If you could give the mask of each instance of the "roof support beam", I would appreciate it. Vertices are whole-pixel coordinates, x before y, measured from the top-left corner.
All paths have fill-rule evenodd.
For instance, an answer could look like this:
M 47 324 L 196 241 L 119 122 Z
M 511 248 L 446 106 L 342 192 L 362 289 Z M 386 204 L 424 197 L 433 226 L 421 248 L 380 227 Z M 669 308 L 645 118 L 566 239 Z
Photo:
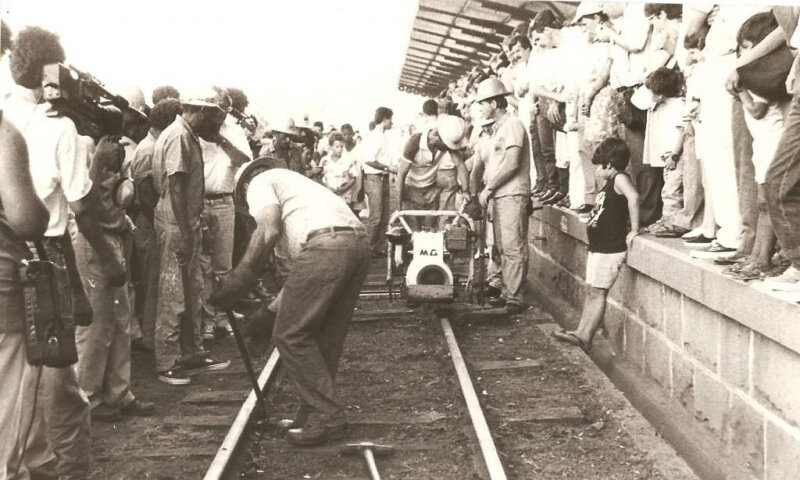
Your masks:
M 468 47 L 477 49 L 479 51 L 486 48 L 490 48 L 490 46 L 486 44 L 472 41 L 461 38 L 457 38 L 429 30 L 416 27 L 412 29 L 417 32 L 438 37 L 446 39 L 451 39 L 458 44 Z M 496 46 L 493 48 L 501 48 Z
M 537 13 L 523 8 L 520 8 L 494 1 L 490 0 L 479 0 L 482 7 L 510 15 L 513 19 L 524 21 L 530 21 L 535 15 Z
M 458 25 L 453 25 L 434 19 L 418 16 L 416 19 L 429 23 L 459 30 L 466 34 L 483 38 L 487 41 L 487 44 L 493 47 L 500 44 L 504 38 L 494 33 L 471 29 L 467 27 Z
M 514 28 L 504 23 L 470 16 L 459 13 L 448 12 L 448 11 L 425 6 L 420 6 L 418 11 L 440 14 L 467 20 L 474 25 L 492 29 L 502 35 L 509 35 L 513 30 Z

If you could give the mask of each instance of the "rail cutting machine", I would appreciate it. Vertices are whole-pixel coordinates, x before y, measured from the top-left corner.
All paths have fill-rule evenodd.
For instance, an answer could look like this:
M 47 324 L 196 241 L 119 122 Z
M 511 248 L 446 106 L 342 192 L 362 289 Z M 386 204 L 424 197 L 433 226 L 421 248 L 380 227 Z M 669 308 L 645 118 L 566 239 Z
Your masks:
M 396 276 L 403 276 L 401 291 L 406 298 L 413 301 L 440 302 L 453 301 L 461 291 L 468 297 L 483 283 L 475 278 L 483 256 L 474 221 L 463 212 L 447 210 L 402 210 L 394 213 L 389 220 L 387 235 L 387 283 L 391 290 Z M 434 217 L 447 220 L 442 231 L 412 230 L 406 217 Z

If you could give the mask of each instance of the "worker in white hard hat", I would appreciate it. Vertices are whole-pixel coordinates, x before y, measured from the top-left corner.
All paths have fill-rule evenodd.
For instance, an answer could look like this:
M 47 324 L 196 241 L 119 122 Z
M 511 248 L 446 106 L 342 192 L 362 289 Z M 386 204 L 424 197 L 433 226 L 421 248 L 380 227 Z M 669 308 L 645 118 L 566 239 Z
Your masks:
M 411 136 L 406 144 L 397 175 L 397 192 L 404 210 L 456 210 L 456 192 L 462 192 L 469 199 L 469 175 L 465 165 L 462 151 L 467 145 L 467 125 L 462 119 L 454 116 L 442 114 L 437 117 L 434 124 Z M 435 217 L 424 217 L 420 219 L 408 217 L 410 225 L 415 231 L 424 226 L 432 230 L 438 225 Z
M 500 253 L 503 284 L 502 294 L 495 305 L 504 305 L 508 314 L 521 313 L 526 307 L 522 297 L 527 270 L 528 250 L 527 242 L 528 218 L 530 211 L 530 158 L 529 139 L 524 125 L 520 120 L 506 111 L 508 104 L 506 98 L 510 93 L 498 78 L 492 76 L 479 84 L 475 101 L 480 105 L 482 116 L 487 119 L 494 118 L 493 130 L 490 140 L 489 156 L 476 164 L 473 174 L 479 178 L 484 174 L 478 169 L 485 168 L 485 186 L 478 196 L 481 207 L 490 209 L 495 233 L 495 242 Z
M 199 137 L 213 138 L 226 115 L 221 94 L 210 87 L 194 92 L 186 90 L 181 100 L 183 112 L 156 140 L 153 156 L 153 175 L 154 185 L 160 197 L 154 213 L 154 221 L 160 254 L 160 274 L 154 346 L 156 365 L 159 380 L 172 385 L 185 385 L 190 383 L 189 375 L 202 371 L 227 368 L 231 362 L 215 360 L 203 349 L 201 322 L 201 293 L 203 289 L 203 281 L 199 258 L 201 247 L 201 214 L 203 210 L 205 185 L 203 157 Z

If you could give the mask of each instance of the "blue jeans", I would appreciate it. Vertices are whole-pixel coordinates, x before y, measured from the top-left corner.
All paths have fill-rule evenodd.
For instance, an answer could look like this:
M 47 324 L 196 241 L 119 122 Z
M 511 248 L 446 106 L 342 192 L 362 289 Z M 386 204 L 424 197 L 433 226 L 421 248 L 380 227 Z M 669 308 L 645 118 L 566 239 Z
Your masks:
M 772 162 L 767 172 L 765 187 L 769 212 L 773 228 L 784 253 L 794 266 L 800 268 L 800 94 L 795 94 L 792 100 L 790 110 L 784 125 L 784 131 Z
M 368 237 L 372 251 L 377 252 L 385 251 L 386 247 L 385 242 L 385 233 L 388 222 L 390 193 L 388 188 L 389 182 L 388 175 L 370 174 L 364 174 L 364 189 L 369 205 L 369 216 L 366 222 L 367 232 Z
M 232 264 L 234 237 L 234 227 L 235 209 L 232 195 L 216 199 L 205 199 L 201 220 L 203 224 L 203 247 L 199 259 L 204 281 L 203 300 L 203 311 L 204 321 L 211 322 L 217 326 L 224 326 L 227 322 L 225 311 L 218 311 L 212 306 L 208 304 L 207 300 L 213 289 L 213 275 L 228 273 L 232 268 Z
M 298 418 L 298 423 L 314 426 L 322 425 L 333 426 L 345 423 L 345 406 L 335 392 L 335 380 L 344 343 L 360 289 L 367 275 L 371 256 L 368 240 L 364 234 L 351 232 L 321 234 L 309 241 L 298 256 L 291 261 L 291 272 L 283 286 L 274 329 L 274 339 L 288 376 L 294 384 L 301 401 L 301 410 L 307 418 Z

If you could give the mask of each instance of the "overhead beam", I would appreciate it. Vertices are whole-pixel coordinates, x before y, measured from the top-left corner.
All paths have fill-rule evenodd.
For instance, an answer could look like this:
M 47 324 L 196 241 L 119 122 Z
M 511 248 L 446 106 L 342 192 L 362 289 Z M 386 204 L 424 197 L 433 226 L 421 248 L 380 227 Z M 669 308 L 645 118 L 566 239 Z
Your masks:
M 493 29 L 494 30 L 502 35 L 508 35 L 513 31 L 513 27 L 503 23 L 471 16 L 459 13 L 449 12 L 448 11 L 425 6 L 420 6 L 418 11 L 428 12 L 450 16 L 467 20 L 472 24 L 487 28 Z
M 473 59 L 477 60 L 480 57 L 491 57 L 491 54 L 484 52 L 472 52 L 455 47 L 447 45 L 443 43 L 441 44 L 417 38 L 412 37 L 411 40 L 417 42 L 434 46 L 447 49 L 454 53 L 463 55 L 467 58 L 464 59 Z M 442 55 L 441 51 L 438 55 Z
M 454 24 L 450 24 L 438 20 L 420 16 L 416 19 L 429 23 L 459 30 L 466 34 L 485 39 L 489 45 L 501 44 L 503 38 L 497 34 L 468 28 L 470 27 Z
M 537 13 L 523 8 L 520 8 L 490 0 L 480 0 L 480 5 L 485 8 L 510 15 L 513 19 L 524 21 L 530 21 Z
M 468 40 L 461 38 L 455 37 L 429 30 L 417 27 L 413 27 L 413 31 L 446 39 L 450 39 L 454 41 L 458 44 L 466 46 L 480 50 L 487 48 L 492 48 L 497 49 L 501 47 L 497 46 L 491 46 L 487 44 Z

